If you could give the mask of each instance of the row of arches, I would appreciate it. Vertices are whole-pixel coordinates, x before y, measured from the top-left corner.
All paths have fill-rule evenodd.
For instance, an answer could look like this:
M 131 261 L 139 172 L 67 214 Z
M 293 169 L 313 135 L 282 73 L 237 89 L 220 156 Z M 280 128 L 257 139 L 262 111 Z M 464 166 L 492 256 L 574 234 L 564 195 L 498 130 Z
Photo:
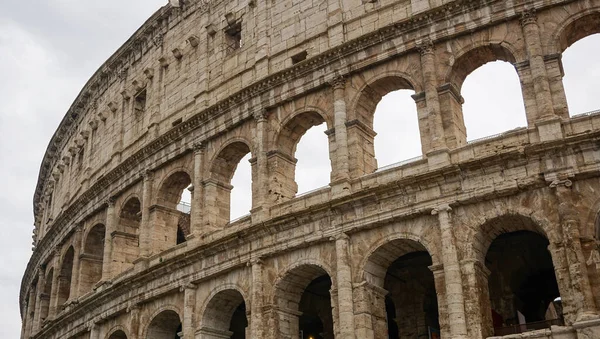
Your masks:
M 560 288 L 554 270 L 552 255 L 548 249 L 549 242 L 541 229 L 528 217 L 508 215 L 488 221 L 481 231 L 483 251 L 481 261 L 488 271 L 485 276 L 487 284 L 478 296 L 485 307 L 481 319 L 487 335 L 501 335 L 564 323 L 560 294 Z M 446 319 L 443 278 L 440 274 L 438 251 L 428 249 L 429 244 L 399 236 L 380 245 L 365 255 L 362 273 L 358 277 L 362 284 L 354 284 L 355 314 L 368 314 L 376 338 L 425 337 L 447 333 L 449 324 Z M 318 339 L 334 339 L 338 333 L 336 275 L 327 264 L 300 262 L 292 265 L 279 279 L 275 279 L 272 297 L 263 296 L 271 306 L 265 313 L 264 336 L 268 338 Z M 251 337 L 248 292 L 235 286 L 225 285 L 211 292 L 196 321 L 195 336 L 204 339 L 227 338 L 239 339 Z M 183 333 L 182 316 L 174 310 L 165 310 L 152 318 L 142 332 L 147 339 L 172 339 Z M 116 330 L 107 339 L 121 339 L 127 337 L 123 330 Z

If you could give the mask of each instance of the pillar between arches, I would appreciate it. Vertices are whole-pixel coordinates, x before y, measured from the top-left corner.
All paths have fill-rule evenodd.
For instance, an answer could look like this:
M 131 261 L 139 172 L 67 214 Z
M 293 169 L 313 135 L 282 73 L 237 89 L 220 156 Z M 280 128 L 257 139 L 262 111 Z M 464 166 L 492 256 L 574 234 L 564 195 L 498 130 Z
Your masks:
M 188 238 L 200 237 L 204 232 L 203 225 L 204 227 L 203 215 L 202 211 L 204 210 L 204 187 L 202 183 L 203 179 L 205 156 L 205 143 L 201 142 L 193 145 L 194 157 L 193 181 L 191 193 L 191 205 L 192 203 L 190 220 L 191 228 L 191 233 Z
M 107 201 L 106 217 L 105 228 L 105 235 L 103 255 L 102 272 L 101 283 L 112 279 L 113 269 L 112 265 L 113 251 L 113 243 L 111 233 L 116 230 L 115 205 L 116 199 L 111 197 Z
M 259 222 L 267 218 L 269 214 L 270 201 L 268 197 L 268 193 L 270 188 L 269 177 L 269 170 L 267 157 L 268 129 L 267 114 L 266 110 L 261 110 L 253 115 L 256 122 L 256 131 L 254 148 L 256 151 L 256 156 L 255 161 L 251 161 L 253 170 L 252 171 L 253 180 L 252 209 L 251 214 L 253 222 Z
M 491 305 L 488 284 L 488 279 L 491 272 L 483 263 L 475 259 L 465 259 L 460 262 L 462 274 L 464 278 L 464 299 L 467 327 L 469 338 L 486 338 L 493 335 L 493 325 L 491 315 Z
M 70 282 L 70 291 L 69 296 L 67 302 L 75 300 L 80 296 L 80 282 L 81 266 L 81 262 L 80 258 L 82 246 L 82 227 L 81 225 L 76 228 L 73 245 L 74 251 L 73 263 L 72 272 L 72 277 Z
M 52 319 L 56 316 L 57 312 L 58 294 L 58 283 L 59 279 L 60 271 L 61 270 L 59 265 L 60 261 L 59 258 L 60 252 L 57 248 L 54 252 L 54 263 L 52 266 L 54 267 L 53 272 L 51 292 L 49 303 L 50 303 L 48 315 L 47 319 Z
M 335 141 L 335 151 L 332 158 L 334 160 L 332 164 L 332 176 L 331 180 L 332 186 L 332 192 L 334 196 L 338 196 L 345 195 L 350 193 L 350 184 L 349 186 L 350 173 L 349 169 L 351 166 L 349 159 L 348 134 L 346 125 L 347 119 L 347 112 L 345 95 L 346 81 L 345 77 L 339 76 L 330 81 L 330 85 L 333 89 L 334 103 L 334 129 L 332 134 Z
M 197 286 L 191 283 L 181 287 L 180 290 L 184 292 L 184 310 L 183 315 L 182 330 L 185 338 L 194 338 L 195 330 L 195 312 L 194 312 L 196 300 L 196 294 Z
M 38 281 L 36 289 L 37 294 L 36 299 L 35 312 L 33 320 L 32 329 L 31 333 L 34 334 L 38 332 L 40 328 L 41 321 L 40 316 L 41 318 L 42 300 L 44 296 L 43 290 L 45 285 L 45 270 L 40 267 L 38 273 Z M 46 303 L 50 300 L 45 300 Z
M 355 332 L 356 338 L 366 339 L 385 338 L 387 334 L 387 317 L 385 305 L 385 298 L 388 293 L 388 291 L 367 281 L 353 285 L 353 296 L 355 315 L 354 319 L 356 331 Z
M 447 302 L 447 310 L 448 320 L 450 324 L 450 338 L 466 338 L 467 334 L 466 319 L 464 303 L 463 284 L 460 265 L 456 247 L 456 241 L 454 237 L 450 215 L 451 208 L 447 205 L 442 205 L 433 210 L 432 214 L 438 216 L 441 235 L 443 268 L 444 272 L 445 289 Z
M 564 176 L 560 176 L 550 184 L 557 198 L 559 219 L 560 219 L 563 241 L 565 245 L 566 262 L 568 263 L 568 270 L 575 304 L 574 306 L 577 310 L 576 322 L 580 322 L 598 319 L 600 318 L 594 301 L 586 265 L 586 259 L 583 253 L 581 242 L 579 215 L 574 205 L 575 199 L 572 187 L 572 182 Z
M 264 334 L 263 327 L 263 290 L 263 263 L 260 259 L 251 263 L 252 271 L 252 293 L 250 326 L 251 328 L 251 338 L 263 338 Z
M 144 257 L 149 256 L 152 252 L 152 238 L 151 240 L 152 232 L 150 222 L 150 211 L 152 195 L 153 175 L 152 171 L 146 171 L 143 175 L 143 189 L 141 206 L 142 216 L 141 220 L 139 242 L 140 251 L 140 255 Z

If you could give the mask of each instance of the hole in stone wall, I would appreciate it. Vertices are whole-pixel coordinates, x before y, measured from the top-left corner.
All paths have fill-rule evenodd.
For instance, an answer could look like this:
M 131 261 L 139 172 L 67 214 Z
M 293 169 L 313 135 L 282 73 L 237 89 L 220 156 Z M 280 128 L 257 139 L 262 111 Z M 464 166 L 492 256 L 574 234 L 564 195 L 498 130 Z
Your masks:
M 461 93 L 464 99 L 464 103 L 462 107 L 465 127 L 466 127 L 467 141 L 473 140 L 494 135 L 517 128 L 527 126 L 525 109 L 519 77 L 513 65 L 503 61 L 495 61 L 484 64 L 468 75 L 463 83 Z
M 296 152 L 294 156 L 297 160 L 295 172 L 295 179 L 298 186 L 298 194 L 305 193 L 328 185 L 330 181 L 331 165 L 329 157 L 328 137 L 325 133 L 327 127 L 325 123 L 310 128 L 301 138 L 296 147 Z
M 137 117 L 143 113 L 146 109 L 147 96 L 147 92 L 145 88 L 139 92 L 139 93 L 135 95 L 134 102 L 134 112 L 136 116 Z
M 182 123 L 182 118 L 180 118 L 176 119 L 176 120 L 172 122 L 172 125 L 173 127 L 181 123 Z
M 249 160 L 251 159 L 251 154 L 249 153 L 242 158 L 238 164 L 234 174 L 231 180 L 231 184 L 233 188 L 231 192 L 230 215 L 230 220 L 234 220 L 245 215 L 247 215 L 252 207 L 252 172 Z
M 416 157 L 421 156 L 422 152 L 417 110 L 414 99 L 410 96 L 416 93 L 412 90 L 397 90 L 384 95 L 377 105 L 374 116 L 373 127 L 377 134 L 374 140 L 374 147 L 378 168 L 382 168 L 388 165 Z
M 524 332 L 535 329 L 548 328 L 552 325 L 559 325 L 563 323 L 562 306 L 558 299 L 560 295 L 551 256 L 547 249 L 549 242 L 542 236 L 536 233 L 528 231 L 516 231 L 498 236 L 490 245 L 485 259 L 487 268 L 491 271 L 488 281 L 493 323 L 495 335 L 505 335 Z
M 598 62 L 598 55 L 600 55 L 600 34 L 594 34 L 578 41 L 565 50 L 563 54 L 562 61 L 565 74 L 563 80 L 564 88 L 569 108 L 569 112 L 571 116 L 600 109 L 600 97 L 598 94 L 598 88 L 600 88 L 600 62 Z
M 294 55 L 291 57 L 292 63 L 293 64 L 299 63 L 300 62 L 304 60 L 306 60 L 308 54 L 307 51 L 303 51 L 299 53 Z
M 231 54 L 238 50 L 242 47 L 242 26 L 240 21 L 236 23 L 232 24 L 225 30 L 225 38 L 226 50 L 227 54 Z

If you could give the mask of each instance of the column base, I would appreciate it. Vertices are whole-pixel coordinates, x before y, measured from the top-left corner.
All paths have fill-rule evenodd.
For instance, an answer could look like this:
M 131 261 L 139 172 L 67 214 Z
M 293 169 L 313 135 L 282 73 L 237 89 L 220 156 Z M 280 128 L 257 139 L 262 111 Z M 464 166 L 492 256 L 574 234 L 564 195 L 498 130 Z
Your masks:
M 543 142 L 562 139 L 564 137 L 561 124 L 562 120 L 557 117 L 553 117 L 544 119 L 535 123 L 538 131 L 539 137 L 541 142 Z
M 352 194 L 351 193 L 351 183 L 350 185 L 349 179 L 341 179 L 335 181 L 330 184 L 331 190 L 331 194 L 332 198 L 338 198 Z
M 442 149 L 434 150 L 427 153 L 426 155 L 428 163 L 429 169 L 433 170 L 444 167 L 451 164 L 450 154 L 448 149 L 444 148 Z

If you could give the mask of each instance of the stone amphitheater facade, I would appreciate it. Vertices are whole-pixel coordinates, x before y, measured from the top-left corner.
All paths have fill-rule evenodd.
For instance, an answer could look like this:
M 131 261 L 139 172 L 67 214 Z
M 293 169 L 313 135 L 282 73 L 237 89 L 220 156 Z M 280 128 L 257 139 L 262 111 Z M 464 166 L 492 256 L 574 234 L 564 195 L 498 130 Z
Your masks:
M 437 338 L 487 338 L 493 336 L 568 339 L 600 338 L 600 255 L 598 248 L 600 197 L 600 114 L 570 115 L 563 87 L 562 52 L 573 43 L 600 30 L 600 0 L 400 0 L 246 1 L 174 0 L 154 14 L 89 80 L 63 119 L 45 153 L 34 198 L 34 250 L 21 284 L 22 338 L 134 339 L 193 338 Z M 513 64 L 520 79 L 528 126 L 468 144 L 462 112 L 461 86 L 466 76 L 485 63 L 499 59 Z M 378 170 L 374 147 L 373 113 L 383 94 L 400 89 L 414 89 L 423 157 Z M 327 187 L 297 197 L 295 147 L 308 128 L 326 122 L 332 179 Z M 231 179 L 239 160 L 251 153 L 252 209 L 249 216 L 230 222 Z M 191 212 L 185 214 L 176 207 L 185 188 L 192 190 Z

